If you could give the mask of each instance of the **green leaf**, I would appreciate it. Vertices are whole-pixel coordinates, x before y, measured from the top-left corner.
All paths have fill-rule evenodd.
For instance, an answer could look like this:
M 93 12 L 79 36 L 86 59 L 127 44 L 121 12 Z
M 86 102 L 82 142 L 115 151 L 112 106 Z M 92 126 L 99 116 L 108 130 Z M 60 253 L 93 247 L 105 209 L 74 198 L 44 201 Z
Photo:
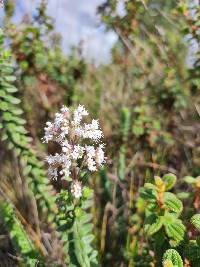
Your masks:
M 186 246 L 184 250 L 184 255 L 187 259 L 191 260 L 192 265 L 190 266 L 199 267 L 200 257 L 200 249 L 198 245 L 195 240 L 190 240 L 188 244 Z M 195 264 L 196 261 L 199 264 Z
M 175 267 L 171 261 L 169 260 L 164 260 L 163 263 L 163 267 Z
M 196 240 L 197 245 L 200 247 L 200 236 L 198 236 Z
M 163 219 L 163 223 L 165 227 L 165 230 L 167 235 L 170 239 L 171 243 L 172 246 L 176 246 L 180 244 L 184 239 L 185 233 L 185 227 L 182 222 L 181 220 L 174 218 L 173 217 L 171 222 L 164 220 L 164 217 Z
M 150 183 L 146 183 L 145 182 L 144 187 L 149 189 L 156 190 L 157 188 L 154 184 Z
M 121 130 L 120 128 L 122 136 L 124 141 L 126 141 L 127 140 L 130 126 L 130 112 L 128 108 L 127 107 L 123 107 L 121 111 L 121 122 L 120 120 Z
M 179 199 L 181 200 L 185 200 L 189 198 L 190 196 L 191 198 L 191 192 L 180 192 L 176 194 Z
M 164 195 L 164 200 L 165 208 L 166 208 L 170 211 L 174 212 L 175 213 L 181 213 L 183 209 L 183 205 L 181 201 L 177 198 L 175 194 L 169 192 L 165 192 Z
M 154 234 L 160 230 L 163 224 L 162 218 L 164 217 L 153 215 L 155 214 L 152 214 L 146 218 L 144 225 L 144 229 L 147 234 L 148 235 L 150 236 Z
M 118 173 L 120 180 L 124 180 L 125 178 L 126 161 L 126 154 L 125 156 L 126 150 L 124 146 L 121 146 L 119 154 L 119 161 L 118 166 L 119 164 Z
M 82 241 L 83 239 L 83 243 L 84 241 L 87 245 L 87 243 L 91 243 L 94 239 L 94 235 L 92 234 L 84 236 L 83 235 Z
M 192 216 L 191 221 L 192 224 L 199 230 L 200 230 L 200 214 L 194 214 L 196 215 Z
M 18 91 L 18 90 L 15 86 L 11 86 L 11 85 L 7 87 L 5 87 L 5 90 L 9 93 L 14 93 Z
M 3 118 L 3 120 L 8 121 L 14 120 L 13 119 L 13 115 L 9 112 L 4 112 L 2 116 Z
M 16 77 L 14 76 L 5 76 L 4 78 L 7 82 L 11 82 L 11 83 L 15 81 L 16 79 Z
M 12 244 L 15 249 L 19 254 L 21 257 L 24 264 L 26 264 L 25 266 L 33 267 L 37 265 L 37 263 L 41 262 L 39 253 L 37 249 L 29 238 L 28 234 L 26 232 L 21 223 L 16 216 L 13 208 L 12 205 L 4 201 L 0 201 L 0 214 L 6 228 L 9 234 L 10 239 Z
M 169 249 L 164 253 L 163 258 L 163 267 L 169 267 L 174 266 L 179 267 L 183 267 L 183 262 L 181 257 L 178 252 L 174 249 Z M 169 262 L 167 266 L 167 261 L 172 263 L 172 265 L 169 264 Z
M 4 99 L 10 103 L 13 104 L 18 104 L 22 101 L 17 98 L 10 95 L 7 96 L 5 96 Z
M 143 127 L 137 126 L 133 126 L 132 129 L 133 134 L 136 136 L 140 136 L 144 134 L 144 132 L 145 132 Z
M 24 166 L 23 173 L 25 176 L 29 174 L 32 168 L 32 166 L 31 165 L 27 165 L 25 168 Z
M 4 101 L 0 101 L 0 110 L 6 111 L 7 109 L 8 111 L 8 103 Z
M 140 188 L 140 190 L 139 190 L 141 198 L 145 199 L 143 200 L 151 201 L 155 202 L 156 200 L 156 193 L 153 189 L 147 188 Z
M 189 184 L 194 184 L 196 180 L 194 177 L 190 176 L 187 176 L 183 178 L 184 181 Z
M 172 189 L 176 182 L 177 178 L 174 174 L 170 173 L 165 175 L 162 177 L 163 182 L 164 180 L 166 191 L 167 191 L 171 189 Z

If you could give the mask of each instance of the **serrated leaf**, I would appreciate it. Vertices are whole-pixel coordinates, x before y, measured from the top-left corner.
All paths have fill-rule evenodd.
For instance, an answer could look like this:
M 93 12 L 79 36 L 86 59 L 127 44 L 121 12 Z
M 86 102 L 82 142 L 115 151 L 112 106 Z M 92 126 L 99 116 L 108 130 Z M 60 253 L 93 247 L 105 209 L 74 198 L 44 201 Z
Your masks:
M 171 261 L 169 260 L 164 260 L 163 263 L 163 267 L 175 267 Z
M 180 242 L 184 240 L 185 232 L 185 227 L 181 221 L 182 220 L 176 219 L 174 219 L 172 223 L 170 223 L 166 221 L 164 221 L 165 228 L 167 236 L 169 237 L 172 242 L 170 243 L 174 246 L 180 245 L 179 244 Z
M 164 253 L 163 258 L 163 267 L 169 267 L 173 266 L 179 267 L 183 267 L 183 262 L 181 257 L 179 253 L 174 249 L 169 249 Z M 169 262 L 167 266 L 167 261 L 172 263 L 172 265 L 170 266 L 170 265 Z
M 177 198 L 175 194 L 169 192 L 165 192 L 164 195 L 164 200 L 165 208 L 175 213 L 181 213 L 181 212 L 183 209 L 183 205 L 181 201 Z
M 153 189 L 147 188 L 140 188 L 139 193 L 140 191 L 140 197 L 144 199 L 144 200 L 151 201 L 155 202 L 156 200 L 156 193 Z
M 150 183 L 145 183 L 144 186 L 146 188 L 156 190 L 156 186 L 154 184 Z
M 157 216 L 153 214 L 152 214 L 146 218 L 144 225 L 144 229 L 147 234 L 148 235 L 150 236 L 154 234 L 160 230 L 163 224 L 162 218 L 161 216 Z
M 200 214 L 194 214 L 196 215 L 192 216 L 191 221 L 192 224 L 199 230 L 200 230 Z

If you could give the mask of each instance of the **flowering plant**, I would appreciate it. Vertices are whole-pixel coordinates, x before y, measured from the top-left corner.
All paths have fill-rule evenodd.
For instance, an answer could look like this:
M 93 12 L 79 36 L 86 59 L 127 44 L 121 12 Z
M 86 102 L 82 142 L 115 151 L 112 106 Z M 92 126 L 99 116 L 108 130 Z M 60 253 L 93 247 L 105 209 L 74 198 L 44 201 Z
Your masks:
M 43 141 L 47 143 L 51 141 L 58 143 L 61 148 L 61 153 L 57 153 L 54 155 L 50 155 L 46 158 L 49 165 L 49 174 L 51 178 L 57 180 L 57 179 L 66 180 L 71 183 L 70 187 L 70 191 L 73 197 L 80 198 L 82 194 L 82 181 L 80 180 L 81 172 L 87 173 L 95 171 L 102 166 L 105 161 L 104 152 L 104 145 L 100 143 L 103 135 L 100 129 L 98 120 L 93 119 L 91 123 L 84 122 L 84 119 L 89 115 L 84 106 L 80 105 L 73 112 L 65 106 L 61 108 L 60 112 L 55 114 L 55 120 L 52 122 L 46 122 L 45 135 Z

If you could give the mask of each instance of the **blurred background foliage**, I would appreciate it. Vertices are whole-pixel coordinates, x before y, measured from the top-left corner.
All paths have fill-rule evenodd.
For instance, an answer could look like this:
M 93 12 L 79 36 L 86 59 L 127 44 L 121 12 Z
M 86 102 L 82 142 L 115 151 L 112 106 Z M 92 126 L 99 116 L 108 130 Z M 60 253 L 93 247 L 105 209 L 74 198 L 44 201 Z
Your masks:
M 67 57 L 63 52 L 61 46 L 61 37 L 55 32 L 53 21 L 47 14 L 45 1 L 41 1 L 33 18 L 24 17 L 20 24 L 13 24 L 12 19 L 15 8 L 14 0 L 5 1 L 4 32 L 6 43 L 9 48 L 12 62 L 14 62 L 14 75 L 17 80 L 9 79 L 5 82 L 13 82 L 18 91 L 13 90 L 15 98 L 21 100 L 20 107 L 23 111 L 17 110 L 13 119 L 5 115 L 4 96 L 0 87 L 0 121 L 3 126 L 0 147 L 0 197 L 8 200 L 9 206 L 2 205 L 1 215 L 0 266 L 7 266 L 9 261 L 13 267 L 21 261 L 9 232 L 24 231 L 10 225 L 7 229 L 3 218 L 8 218 L 11 211 L 16 209 L 17 213 L 15 220 L 19 220 L 28 233 L 30 241 L 28 251 L 20 250 L 22 254 L 33 253 L 32 242 L 36 247 L 34 253 L 40 253 L 45 259 L 47 266 L 55 266 L 55 262 L 63 267 L 65 255 L 61 239 L 55 230 L 54 218 L 56 211 L 53 200 L 56 189 L 54 184 L 47 186 L 45 167 L 41 164 L 47 152 L 45 146 L 40 143 L 45 122 L 52 119 L 53 114 L 63 104 L 74 107 L 79 103 L 84 104 L 91 113 L 100 120 L 106 146 L 107 166 L 90 179 L 90 185 L 95 192 L 92 206 L 89 207 L 93 220 L 95 238 L 94 243 L 99 255 L 99 266 L 140 266 L 161 266 L 162 260 L 156 255 L 158 248 L 145 231 L 144 225 L 146 205 L 142 197 L 139 197 L 139 190 L 146 182 L 153 183 L 153 177 L 171 173 L 177 175 L 177 182 L 174 190 L 184 204 L 181 220 L 186 223 L 188 237 L 196 237 L 196 232 L 187 223 L 192 214 L 200 212 L 199 186 L 187 179 L 194 190 L 182 179 L 187 175 L 197 177 L 200 173 L 200 93 L 200 6 L 198 1 L 180 0 L 128 0 L 124 1 L 125 14 L 121 16 L 116 12 L 118 0 L 108 0 L 98 7 L 97 11 L 103 25 L 117 34 L 118 40 L 112 49 L 112 60 L 108 64 L 96 66 L 86 62 L 82 56 L 81 47 L 75 47 Z M 194 261 L 186 256 L 185 266 L 200 266 Z M 5 100 L 14 105 L 17 104 L 14 98 Z M 56 147 L 50 146 L 48 152 L 53 153 Z M 9 71 L 5 74 L 1 65 L 1 75 L 10 75 Z M 25 140 L 17 134 L 23 135 L 27 132 Z M 21 117 L 26 121 L 25 127 L 21 121 Z M 19 266 L 29 266 L 29 261 Z M 191 48 L 195 45 L 196 51 Z M 5 139 L 10 140 L 6 144 Z M 17 247 L 21 247 L 20 242 Z M 77 262 L 74 266 L 79 266 Z

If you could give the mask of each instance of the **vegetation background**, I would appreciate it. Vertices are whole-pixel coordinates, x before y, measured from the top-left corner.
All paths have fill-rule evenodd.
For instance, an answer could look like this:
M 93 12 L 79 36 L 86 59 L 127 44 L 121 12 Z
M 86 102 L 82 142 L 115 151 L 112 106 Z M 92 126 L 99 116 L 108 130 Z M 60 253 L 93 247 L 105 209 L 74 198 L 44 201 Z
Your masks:
M 97 13 L 106 29 L 115 32 L 118 38 L 112 49 L 111 62 L 96 66 L 83 58 L 81 45 L 72 49 L 69 55 L 63 53 L 60 36 L 55 31 L 53 21 L 46 13 L 48 2 L 41 1 L 31 17 L 25 15 L 20 23 L 14 23 L 15 1 L 9 0 L 4 3 L 5 14 L 0 35 L 0 137 L 0 233 L 0 266 L 79 266 L 83 267 L 96 266 L 135 267 L 162 266 L 167 267 L 178 266 L 200 266 L 200 242 L 198 229 L 200 229 L 200 141 L 200 1 L 184 0 L 123 0 L 124 16 L 117 14 L 118 0 L 107 0 L 97 8 Z M 106 167 L 88 178 L 88 184 L 93 190 L 93 196 L 82 202 L 81 207 L 86 212 L 80 216 L 76 213 L 72 224 L 67 217 L 70 208 L 66 198 L 65 210 L 59 210 L 60 201 L 55 202 L 56 195 L 60 192 L 60 186 L 47 178 L 45 160 L 45 155 L 56 152 L 56 147 L 52 145 L 47 147 L 41 142 L 45 122 L 52 119 L 56 111 L 64 104 L 75 108 L 79 103 L 85 105 L 94 118 L 100 118 L 100 124 L 104 133 L 107 161 Z

